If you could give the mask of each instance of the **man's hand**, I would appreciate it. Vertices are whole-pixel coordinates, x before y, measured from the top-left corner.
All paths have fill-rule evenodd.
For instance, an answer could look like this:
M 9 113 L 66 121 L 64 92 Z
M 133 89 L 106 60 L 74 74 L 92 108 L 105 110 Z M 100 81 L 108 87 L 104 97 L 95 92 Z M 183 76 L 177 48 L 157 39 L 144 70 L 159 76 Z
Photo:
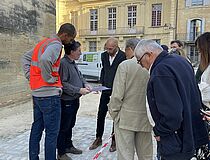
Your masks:
M 206 120 L 210 122 L 210 116 L 204 115 L 203 116 L 203 120 Z M 209 115 L 210 113 L 210 111 L 204 111 L 207 112 Z
M 91 93 L 89 92 L 91 91 L 86 88 L 81 88 L 80 90 L 80 94 L 85 95 L 89 93 Z
M 92 90 L 92 86 L 89 84 L 85 84 L 85 88 L 90 91 Z
M 156 141 L 160 141 L 160 136 L 155 136 Z

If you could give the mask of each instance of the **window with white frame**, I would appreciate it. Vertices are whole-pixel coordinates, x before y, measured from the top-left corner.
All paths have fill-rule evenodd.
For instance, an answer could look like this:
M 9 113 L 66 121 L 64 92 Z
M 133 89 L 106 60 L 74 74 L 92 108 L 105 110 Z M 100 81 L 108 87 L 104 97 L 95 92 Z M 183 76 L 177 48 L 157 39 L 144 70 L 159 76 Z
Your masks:
M 136 24 L 137 9 L 137 6 L 128 6 L 128 26 L 131 28 L 135 26 Z
M 197 37 L 198 36 L 201 34 L 202 30 L 202 20 L 198 19 L 194 19 L 190 21 L 190 33 L 189 37 L 191 41 L 194 41 Z
M 91 9 L 90 12 L 90 31 L 97 31 L 98 29 L 98 10 L 96 9 Z
M 152 7 L 152 24 L 151 25 L 155 27 L 156 26 L 161 26 L 161 20 L 162 8 L 162 4 L 153 4 Z
M 89 41 L 89 50 L 90 52 L 94 52 L 97 51 L 97 42 L 95 41 Z
M 116 7 L 111 7 L 113 8 L 108 8 L 108 30 L 116 30 Z
M 186 5 L 187 7 L 194 6 L 206 5 L 210 4 L 210 1 L 208 0 L 185 0 Z
M 205 0 L 192 0 L 191 4 L 192 2 L 192 6 L 195 5 L 203 5 L 204 1 Z

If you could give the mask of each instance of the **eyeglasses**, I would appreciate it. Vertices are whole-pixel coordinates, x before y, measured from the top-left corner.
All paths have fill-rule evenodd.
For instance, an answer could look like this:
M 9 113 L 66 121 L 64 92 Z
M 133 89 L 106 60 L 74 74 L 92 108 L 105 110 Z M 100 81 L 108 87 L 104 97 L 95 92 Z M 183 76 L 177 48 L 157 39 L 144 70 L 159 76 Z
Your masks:
M 140 64 L 142 59 L 143 59 L 144 55 L 145 55 L 149 52 L 147 52 L 143 54 L 140 59 L 137 59 L 137 63 Z

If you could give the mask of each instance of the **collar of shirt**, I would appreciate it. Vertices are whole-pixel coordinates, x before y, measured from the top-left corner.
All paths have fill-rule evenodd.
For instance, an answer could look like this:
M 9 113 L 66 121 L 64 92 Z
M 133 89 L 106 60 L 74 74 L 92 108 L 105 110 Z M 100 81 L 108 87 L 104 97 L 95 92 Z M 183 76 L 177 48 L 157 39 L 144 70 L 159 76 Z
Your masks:
M 68 55 L 66 53 L 64 56 L 68 61 L 69 62 L 73 64 L 75 64 L 75 61 L 70 59 Z
M 111 66 L 115 58 L 119 51 L 120 50 L 118 50 L 115 55 L 111 57 L 109 54 L 109 60 Z
M 148 73 L 149 71 L 149 75 L 150 74 L 153 63 L 152 63 L 150 67 Z

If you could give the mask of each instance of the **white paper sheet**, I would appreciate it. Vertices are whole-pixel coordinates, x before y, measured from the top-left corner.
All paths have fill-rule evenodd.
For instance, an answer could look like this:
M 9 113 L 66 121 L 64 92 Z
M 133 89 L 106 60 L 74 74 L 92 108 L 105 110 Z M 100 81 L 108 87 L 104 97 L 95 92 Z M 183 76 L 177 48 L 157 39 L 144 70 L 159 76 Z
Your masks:
M 97 87 L 93 87 L 91 91 L 99 91 L 106 90 L 110 90 L 112 88 L 108 88 L 104 86 L 95 86 Z

